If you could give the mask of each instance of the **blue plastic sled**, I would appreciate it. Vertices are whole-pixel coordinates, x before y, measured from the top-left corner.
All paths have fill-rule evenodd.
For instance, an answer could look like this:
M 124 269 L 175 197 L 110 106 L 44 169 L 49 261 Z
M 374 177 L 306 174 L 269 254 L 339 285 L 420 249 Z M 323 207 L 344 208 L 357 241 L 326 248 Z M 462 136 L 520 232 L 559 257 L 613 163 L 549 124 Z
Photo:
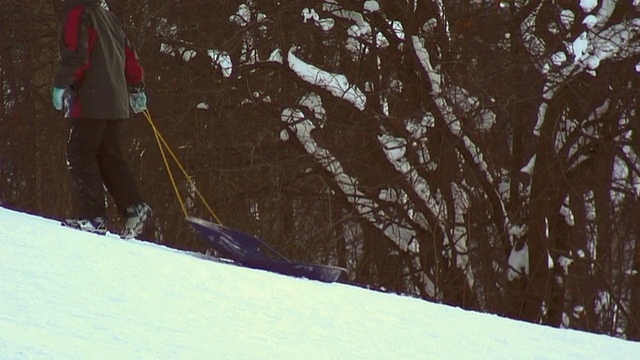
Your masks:
M 326 282 L 334 282 L 347 270 L 343 268 L 326 265 L 309 264 L 292 262 L 277 252 L 267 244 L 258 238 L 248 235 L 209 221 L 189 216 L 187 220 L 198 232 L 215 250 L 221 258 L 230 260 L 237 264 L 250 268 L 264 270 L 295 277 L 301 277 Z

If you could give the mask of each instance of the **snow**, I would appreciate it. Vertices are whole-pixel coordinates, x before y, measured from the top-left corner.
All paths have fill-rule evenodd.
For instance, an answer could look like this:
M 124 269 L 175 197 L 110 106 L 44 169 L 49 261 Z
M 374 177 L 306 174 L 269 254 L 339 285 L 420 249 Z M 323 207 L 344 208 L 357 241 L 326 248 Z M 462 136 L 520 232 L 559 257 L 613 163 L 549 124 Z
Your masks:
M 236 25 L 244 27 L 245 26 L 249 24 L 251 16 L 251 11 L 249 7 L 245 4 L 240 4 L 236 12 L 236 14 L 234 14 L 229 17 L 229 21 L 236 24 Z
M 283 64 L 284 60 L 283 59 L 282 52 L 280 49 L 276 49 L 272 51 L 267 61 L 281 63 L 279 64 Z
M 563 51 L 559 51 L 559 52 L 554 53 L 551 58 L 553 65 L 558 66 L 559 66 L 567 60 L 567 56 L 566 55 Z
M 369 14 L 381 11 L 379 1 L 365 1 L 363 5 L 363 11 L 362 13 L 345 9 L 332 0 L 323 2 L 323 11 L 330 13 L 333 17 L 341 19 L 351 24 L 347 29 L 348 40 L 345 46 L 352 54 L 356 59 L 364 50 L 365 54 L 370 48 L 362 44 L 373 42 L 374 38 L 378 48 L 384 48 L 389 46 L 389 40 L 381 33 L 372 34 L 373 30 L 371 24 L 365 20 L 364 14 Z M 400 21 L 388 20 L 389 25 L 397 38 L 403 41 L 405 37 L 404 29 Z M 334 27 L 333 20 L 327 27 L 323 24 L 317 24 L 327 31 Z M 307 15 L 303 14 L 306 23 Z
M 525 174 L 532 175 L 535 167 L 536 157 L 536 155 L 533 155 L 528 162 L 524 167 L 522 167 L 520 171 Z
M 314 9 L 304 8 L 302 11 L 301 15 L 303 16 L 303 21 L 305 24 L 308 20 L 314 22 L 319 20 L 319 16 L 315 10 Z
M 360 110 L 364 110 L 366 103 L 366 97 L 362 91 L 354 85 L 350 84 L 346 76 L 341 74 L 336 74 L 325 71 L 315 66 L 305 62 L 294 54 L 295 46 L 288 53 L 287 60 L 288 66 L 303 80 L 309 83 L 325 89 L 338 98 L 344 99 Z
M 335 24 L 335 20 L 331 18 L 320 18 L 319 14 L 313 9 L 304 8 L 301 13 L 304 23 L 311 22 L 309 23 L 314 23 L 318 26 L 324 31 L 328 31 L 332 29 Z
M 572 11 L 564 9 L 563 9 L 560 14 L 560 18 L 563 25 L 565 29 L 569 29 L 572 26 L 575 19 L 575 15 Z
M 514 247 L 510 253 L 508 261 L 509 267 L 507 272 L 507 276 L 510 281 L 520 278 L 524 277 L 524 275 L 529 274 L 529 262 L 528 260 L 529 256 L 528 247 L 525 243 L 521 248 Z
M 597 17 L 593 15 L 589 15 L 585 17 L 582 23 L 589 29 L 590 29 L 594 28 L 598 21 Z
M 564 274 L 568 274 L 569 269 L 568 271 L 570 265 L 572 264 L 574 260 L 565 256 L 561 255 L 558 259 L 558 264 L 563 270 Z
M 565 222 L 570 226 L 574 226 L 575 224 L 575 219 L 573 213 L 570 208 L 568 202 L 568 197 L 563 204 L 560 209 L 560 214 L 565 218 Z
M 327 31 L 332 30 L 335 24 L 335 20 L 331 18 L 327 18 L 323 19 L 319 19 L 317 22 L 317 24 L 323 31 Z
M 435 30 L 437 26 L 437 20 L 434 18 L 430 18 L 428 21 L 423 24 L 422 29 L 425 33 L 426 34 L 430 35 L 434 34 Z
M 600 63 L 600 58 L 596 56 L 589 56 L 586 60 L 586 64 L 588 69 L 593 69 L 591 70 L 598 68 L 598 67 Z
M 571 48 L 574 55 L 574 61 L 579 61 L 584 55 L 588 47 L 589 43 L 586 32 L 582 32 L 573 42 L 572 44 L 572 48 Z
M 444 223 L 444 214 L 447 214 L 445 202 L 440 201 L 440 193 L 433 194 L 425 179 L 419 173 L 406 156 L 406 145 L 407 141 L 403 138 L 394 137 L 388 134 L 382 134 L 378 136 L 378 140 L 382 147 L 388 160 L 398 172 L 402 174 L 407 182 L 412 184 L 423 203 L 428 205 L 434 215 L 438 217 L 438 220 Z M 415 237 L 412 230 L 408 230 L 403 233 L 407 235 L 399 240 L 398 245 L 405 250 Z M 427 229 L 426 222 L 417 222 Z
M 300 105 L 305 107 L 314 114 L 315 119 L 319 120 L 322 126 L 326 120 L 326 111 L 322 103 L 322 98 L 317 94 L 313 92 L 305 94 L 301 99 L 299 103 Z
M 429 54 L 423 43 L 423 39 L 417 36 L 413 36 L 411 38 L 415 53 L 421 65 L 426 72 L 429 78 L 431 85 L 431 91 L 434 96 L 438 96 L 442 93 L 441 84 L 442 80 L 440 74 L 435 70 L 431 64 Z
M 598 5 L 598 1 L 596 0 L 580 0 L 580 6 L 585 13 L 589 13 L 590 12 Z
M 220 68 L 224 77 L 230 77 L 232 73 L 233 69 L 233 64 L 230 56 L 227 52 L 209 49 L 207 52 L 209 57 L 212 61 L 214 65 Z
M 364 2 L 363 9 L 365 13 L 378 12 L 380 11 L 380 6 L 378 2 L 379 1 L 372 0 L 368 0 Z
M 287 277 L 198 258 L 192 254 L 140 241 L 123 241 L 112 235 L 98 236 L 61 227 L 57 222 L 0 208 L 0 358 L 11 359 L 327 359 L 634 359 L 640 349 L 640 344 L 604 336 L 569 330 L 563 330 L 525 323 L 400 296 L 375 292 L 344 284 L 329 284 Z

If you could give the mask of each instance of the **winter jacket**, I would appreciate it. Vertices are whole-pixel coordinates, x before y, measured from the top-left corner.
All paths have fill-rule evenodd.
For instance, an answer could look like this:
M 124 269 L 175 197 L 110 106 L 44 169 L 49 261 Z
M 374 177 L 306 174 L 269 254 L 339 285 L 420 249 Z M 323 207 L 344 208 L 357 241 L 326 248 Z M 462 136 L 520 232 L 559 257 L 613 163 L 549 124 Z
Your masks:
M 102 7 L 102 0 L 68 0 L 68 9 L 60 37 L 60 64 L 53 86 L 70 89 L 73 95 L 70 117 L 74 118 L 113 119 L 123 119 L 129 117 L 128 89 L 143 87 L 143 71 L 136 53 L 130 45 L 118 20 L 110 11 Z

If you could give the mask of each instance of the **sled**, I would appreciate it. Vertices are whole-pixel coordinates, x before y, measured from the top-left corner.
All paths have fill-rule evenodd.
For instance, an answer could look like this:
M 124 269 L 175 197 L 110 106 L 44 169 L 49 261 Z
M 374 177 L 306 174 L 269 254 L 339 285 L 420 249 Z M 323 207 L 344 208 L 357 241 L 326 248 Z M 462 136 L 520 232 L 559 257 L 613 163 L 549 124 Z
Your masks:
M 209 221 L 190 216 L 186 219 L 208 244 L 216 251 L 220 258 L 229 260 L 238 265 L 254 269 L 264 270 L 284 275 L 311 279 L 329 283 L 338 280 L 342 274 L 347 271 L 343 268 L 334 266 L 293 262 L 280 254 L 265 242 L 257 238 Z

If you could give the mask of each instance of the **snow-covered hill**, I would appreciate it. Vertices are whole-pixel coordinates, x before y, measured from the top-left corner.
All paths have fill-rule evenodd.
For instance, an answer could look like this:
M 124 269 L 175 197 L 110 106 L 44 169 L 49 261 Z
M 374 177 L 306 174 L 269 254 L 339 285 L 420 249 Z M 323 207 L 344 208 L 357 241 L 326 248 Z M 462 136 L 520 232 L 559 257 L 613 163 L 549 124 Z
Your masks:
M 399 296 L 374 292 L 351 286 L 296 279 L 197 258 L 190 254 L 143 242 L 121 240 L 114 236 L 98 236 L 61 227 L 57 222 L 0 208 L 0 359 L 279 359 L 617 359 L 640 359 L 640 344 L 588 333 L 543 327 Z

